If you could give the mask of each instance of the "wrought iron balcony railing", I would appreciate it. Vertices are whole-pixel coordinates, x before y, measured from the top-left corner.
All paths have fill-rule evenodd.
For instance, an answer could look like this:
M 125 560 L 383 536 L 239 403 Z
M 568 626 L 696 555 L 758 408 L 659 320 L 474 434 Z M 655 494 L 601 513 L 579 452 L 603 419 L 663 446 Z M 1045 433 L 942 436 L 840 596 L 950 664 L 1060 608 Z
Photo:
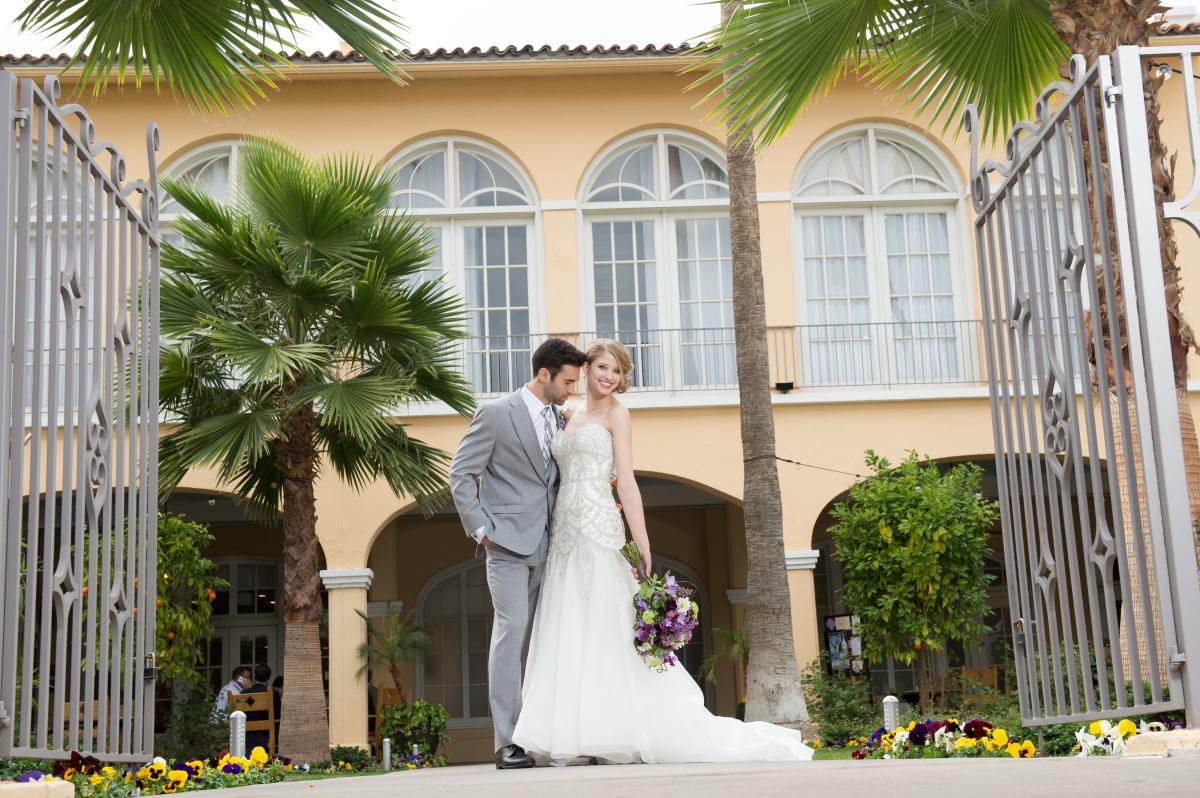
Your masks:
M 981 322 L 970 320 L 942 322 L 905 322 L 809 325 L 768 328 L 768 355 L 772 385 L 797 388 L 916 387 L 980 384 Z M 631 392 L 687 392 L 737 389 L 733 328 L 702 329 L 665 329 L 552 334 L 584 347 L 597 338 L 617 338 L 630 349 L 635 365 Z M 533 334 L 520 336 L 478 336 L 465 339 L 460 350 L 463 368 L 479 397 L 494 396 L 512 391 L 530 379 L 532 351 L 550 335 Z

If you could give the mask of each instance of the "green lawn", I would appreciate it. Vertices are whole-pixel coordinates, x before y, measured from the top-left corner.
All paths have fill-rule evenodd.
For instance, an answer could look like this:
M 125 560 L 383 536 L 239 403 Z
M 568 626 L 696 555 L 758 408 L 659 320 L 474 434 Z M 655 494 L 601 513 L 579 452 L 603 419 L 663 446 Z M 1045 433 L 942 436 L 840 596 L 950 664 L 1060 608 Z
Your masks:
M 849 760 L 852 758 L 852 753 L 853 749 L 847 748 L 822 748 L 814 751 L 814 761 Z

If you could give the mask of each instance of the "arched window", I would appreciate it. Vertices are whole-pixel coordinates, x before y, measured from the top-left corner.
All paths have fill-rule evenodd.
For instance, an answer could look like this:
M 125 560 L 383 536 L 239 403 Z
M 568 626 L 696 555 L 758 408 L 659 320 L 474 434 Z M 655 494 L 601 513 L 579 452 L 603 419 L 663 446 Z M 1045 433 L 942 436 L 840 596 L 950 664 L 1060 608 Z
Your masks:
M 392 206 L 422 218 L 430 228 L 437 254 L 422 279 L 446 279 L 464 293 L 468 314 L 469 336 L 464 345 L 466 372 L 477 394 L 497 394 L 511 391 L 530 379 L 531 333 L 542 323 L 537 248 L 538 202 L 530 181 L 513 161 L 486 143 L 462 137 L 437 137 L 404 150 L 393 162 L 397 170 Z
M 729 238 L 727 179 L 722 156 L 706 141 L 683 132 L 665 131 L 637 134 L 610 147 L 586 173 L 580 199 L 586 260 L 585 294 L 592 328 L 597 336 L 618 338 L 630 348 L 635 360 L 634 387 L 639 389 L 724 388 L 735 386 L 732 304 L 732 263 Z
M 942 383 L 973 379 L 975 324 L 965 321 L 966 273 L 962 266 L 962 244 L 957 233 L 962 193 L 948 163 L 933 147 L 912 132 L 898 127 L 878 125 L 853 127 L 816 146 L 799 167 L 792 191 L 798 242 L 795 261 L 804 380 L 807 385 L 878 385 Z
M 433 579 L 418 599 L 417 616 L 430 634 L 427 655 L 417 661 L 417 691 L 425 700 L 442 704 L 452 718 L 461 721 L 490 719 L 487 664 L 493 615 L 484 562 L 471 560 Z

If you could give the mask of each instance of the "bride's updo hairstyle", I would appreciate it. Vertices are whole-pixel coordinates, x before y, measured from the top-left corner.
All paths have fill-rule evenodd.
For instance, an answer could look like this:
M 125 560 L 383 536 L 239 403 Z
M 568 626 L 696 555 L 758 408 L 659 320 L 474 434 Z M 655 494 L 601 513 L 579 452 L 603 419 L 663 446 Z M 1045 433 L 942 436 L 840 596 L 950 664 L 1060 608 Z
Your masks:
M 626 392 L 630 386 L 634 367 L 630 354 L 627 348 L 617 340 L 611 339 L 597 339 L 590 344 L 586 351 L 586 362 L 590 365 L 604 353 L 612 355 L 621 371 L 621 378 L 619 384 L 614 388 L 614 393 L 620 394 Z

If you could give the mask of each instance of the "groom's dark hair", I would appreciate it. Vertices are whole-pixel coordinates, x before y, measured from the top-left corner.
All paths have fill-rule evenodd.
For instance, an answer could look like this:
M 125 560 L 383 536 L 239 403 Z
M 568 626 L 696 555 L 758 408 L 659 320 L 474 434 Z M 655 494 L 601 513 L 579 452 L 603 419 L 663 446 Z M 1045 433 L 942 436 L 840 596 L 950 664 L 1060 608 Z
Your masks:
M 565 365 L 581 367 L 586 363 L 586 355 L 571 343 L 561 338 L 549 338 L 538 347 L 533 354 L 532 359 L 533 374 L 536 376 L 542 368 L 547 369 L 552 380 Z

